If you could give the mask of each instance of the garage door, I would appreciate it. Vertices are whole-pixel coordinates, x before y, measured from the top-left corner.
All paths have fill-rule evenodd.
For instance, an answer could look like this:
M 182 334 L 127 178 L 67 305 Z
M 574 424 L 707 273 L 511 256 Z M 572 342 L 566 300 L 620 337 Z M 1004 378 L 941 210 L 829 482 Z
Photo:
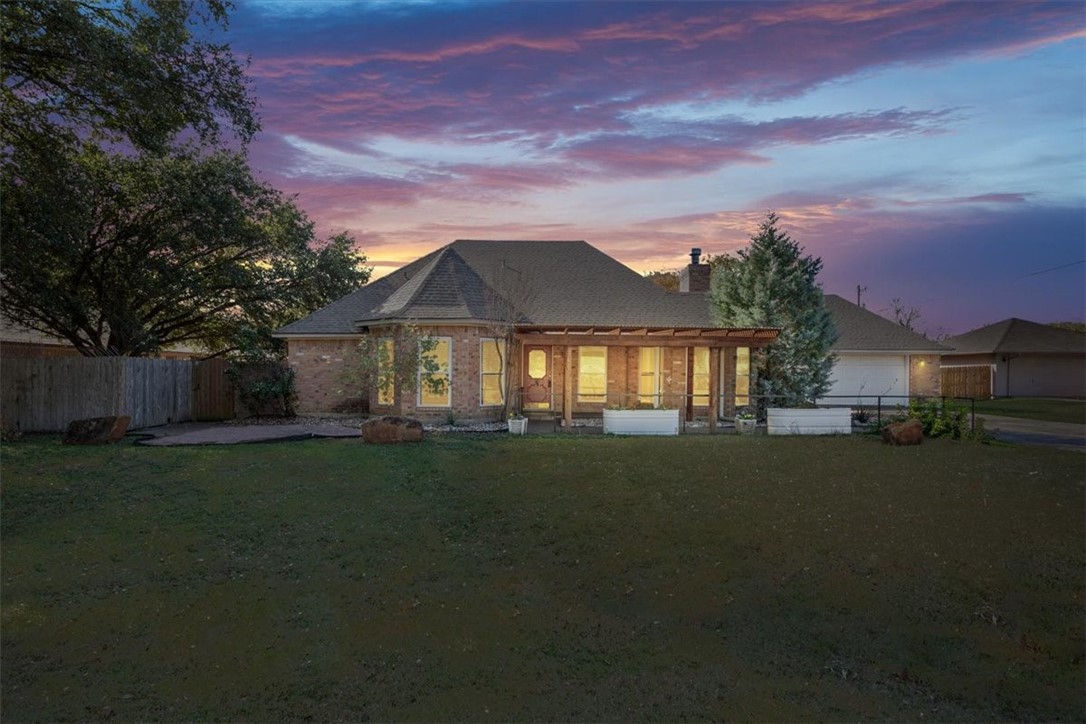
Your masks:
M 906 355 L 864 355 L 840 353 L 831 375 L 831 388 L 826 398 L 819 400 L 820 404 L 836 405 L 875 404 L 877 396 L 884 396 L 884 403 L 893 404 L 904 403 L 908 393 L 908 363 Z

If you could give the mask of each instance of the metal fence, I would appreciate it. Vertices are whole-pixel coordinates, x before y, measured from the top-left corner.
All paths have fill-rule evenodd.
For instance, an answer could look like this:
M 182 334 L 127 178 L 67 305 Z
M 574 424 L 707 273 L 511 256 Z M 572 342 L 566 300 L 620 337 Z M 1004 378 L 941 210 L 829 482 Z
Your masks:
M 768 422 L 767 411 L 771 408 L 820 409 L 847 410 L 853 431 L 880 427 L 882 423 L 906 415 L 912 403 L 937 401 L 941 410 L 951 405 L 963 408 L 968 416 L 970 430 L 975 429 L 975 398 L 959 396 L 853 395 L 829 395 L 818 398 L 817 403 L 809 402 L 799 406 L 787 404 L 783 397 L 749 395 L 737 396 L 733 393 L 721 394 L 716 401 L 716 424 L 711 424 L 710 417 L 714 407 L 709 404 L 710 396 L 672 393 L 645 394 L 633 393 L 609 393 L 598 399 L 576 399 L 570 425 L 565 427 L 560 395 L 551 392 L 549 398 L 528 400 L 516 390 L 511 409 L 533 419 L 552 422 L 554 431 L 579 432 L 599 432 L 603 425 L 602 415 L 604 409 L 679 409 L 680 433 L 735 432 L 740 425 L 751 425 L 739 422 L 742 412 L 753 416 L 755 429 L 765 430 Z

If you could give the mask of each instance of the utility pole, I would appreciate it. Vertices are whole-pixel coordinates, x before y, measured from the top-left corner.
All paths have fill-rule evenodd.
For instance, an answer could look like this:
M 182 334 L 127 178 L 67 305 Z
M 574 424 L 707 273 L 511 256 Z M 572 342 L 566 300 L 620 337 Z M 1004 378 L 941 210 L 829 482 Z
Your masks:
M 861 299 L 862 292 L 869 290 L 867 286 L 862 286 L 858 284 L 856 288 L 856 302 L 857 306 L 862 306 Z

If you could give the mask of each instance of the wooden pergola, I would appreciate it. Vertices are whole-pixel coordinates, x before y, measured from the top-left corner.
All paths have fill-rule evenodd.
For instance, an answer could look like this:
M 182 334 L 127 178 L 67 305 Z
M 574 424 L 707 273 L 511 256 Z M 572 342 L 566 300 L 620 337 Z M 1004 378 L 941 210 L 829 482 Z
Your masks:
M 613 347 L 709 347 L 709 400 L 718 400 L 720 396 L 719 384 L 722 349 L 744 347 L 758 348 L 766 346 L 777 338 L 780 332 L 778 328 L 741 328 L 619 327 L 553 325 L 517 325 L 515 339 L 522 344 L 564 347 L 565 373 L 563 377 L 563 417 L 567 426 L 571 424 L 573 412 L 572 348 L 590 345 Z M 715 413 L 709 415 L 709 430 L 715 432 L 718 417 Z

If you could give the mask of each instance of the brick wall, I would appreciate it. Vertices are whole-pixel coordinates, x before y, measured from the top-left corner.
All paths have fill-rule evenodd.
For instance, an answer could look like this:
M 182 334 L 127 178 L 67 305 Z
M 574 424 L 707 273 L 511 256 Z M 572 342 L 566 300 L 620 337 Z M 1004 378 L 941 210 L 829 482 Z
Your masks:
M 492 338 L 493 334 L 484 328 L 467 326 L 419 328 L 423 333 L 438 337 L 448 338 L 451 344 L 450 365 L 451 407 L 420 407 L 418 391 L 402 393 L 400 401 L 402 414 L 422 420 L 442 422 L 451 416 L 458 421 L 474 421 L 498 419 L 502 413 L 501 406 L 481 407 L 480 358 L 480 341 L 485 338 Z
M 941 396 L 941 382 L 940 355 L 909 355 L 909 391 L 911 396 Z
M 374 413 L 401 414 L 429 421 L 444 421 L 450 414 L 458 420 L 479 420 L 496 419 L 501 413 L 501 407 L 480 407 L 480 340 L 492 336 L 479 327 L 453 326 L 420 328 L 423 333 L 450 339 L 451 367 L 451 406 L 420 407 L 417 389 L 407 392 L 397 391 L 397 405 L 378 406 L 375 391 L 367 391 L 369 408 Z M 345 361 L 357 344 L 359 337 L 336 339 L 288 339 L 288 358 L 290 366 L 295 370 L 298 395 L 298 411 L 302 413 L 354 411 L 360 407 L 355 390 L 344 379 Z
M 378 406 L 375 392 L 369 392 L 369 409 L 375 413 L 406 415 L 428 421 L 443 421 L 450 416 L 460 421 L 497 419 L 502 413 L 501 407 L 480 407 L 480 341 L 491 336 L 485 328 L 466 326 L 422 328 L 423 333 L 449 338 L 451 346 L 451 405 L 447 407 L 419 407 L 417 391 L 398 393 L 395 405 Z M 344 378 L 345 362 L 359 338 L 288 340 L 289 363 L 296 373 L 296 384 L 299 396 L 298 411 L 304 413 L 354 410 L 359 402 Z M 609 347 L 607 361 L 608 405 L 631 405 L 636 403 L 640 368 L 639 347 Z M 685 408 L 689 351 L 684 347 L 663 347 L 661 354 L 661 401 L 665 406 Z M 565 367 L 565 346 L 554 346 L 550 355 L 550 371 L 555 413 L 562 413 Z M 605 403 L 578 402 L 577 395 L 579 357 L 576 347 L 571 347 L 573 409 L 574 413 L 599 413 Z M 729 409 L 733 408 L 735 348 L 723 348 L 721 355 L 722 366 L 725 370 L 723 392 Z M 520 345 L 513 345 L 511 378 L 514 391 L 520 386 Z M 699 406 L 696 413 L 702 417 L 709 411 Z M 937 367 L 934 380 L 938 383 Z
M 344 360 L 356 346 L 359 338 L 339 338 L 335 339 L 288 339 L 288 363 L 295 372 L 295 384 L 298 395 L 298 413 L 343 412 L 359 409 L 359 391 L 351 389 L 344 377 L 345 367 Z

